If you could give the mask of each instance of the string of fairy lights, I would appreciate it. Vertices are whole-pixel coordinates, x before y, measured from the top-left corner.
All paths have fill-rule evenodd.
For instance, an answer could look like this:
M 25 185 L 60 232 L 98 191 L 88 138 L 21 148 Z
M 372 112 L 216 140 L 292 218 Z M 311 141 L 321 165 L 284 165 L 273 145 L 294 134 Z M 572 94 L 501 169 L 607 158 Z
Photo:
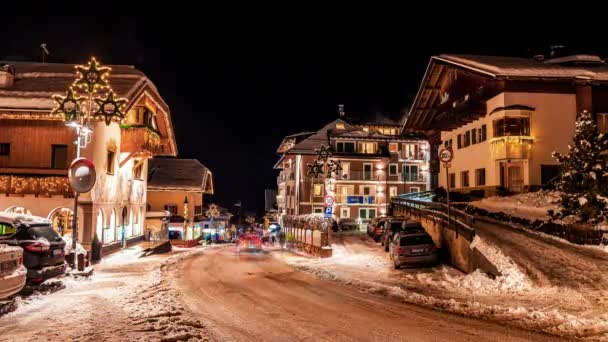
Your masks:
M 75 66 L 77 75 L 76 79 L 66 92 L 66 95 L 54 95 L 53 98 L 56 103 L 56 107 L 51 111 L 51 116 L 56 117 L 63 116 L 65 123 L 73 122 L 87 128 L 90 120 L 95 119 L 103 121 L 109 126 L 113 121 L 121 123 L 125 118 L 124 108 L 127 102 L 127 99 L 117 97 L 108 80 L 111 71 L 111 67 L 103 66 L 93 57 L 86 66 L 82 65 Z

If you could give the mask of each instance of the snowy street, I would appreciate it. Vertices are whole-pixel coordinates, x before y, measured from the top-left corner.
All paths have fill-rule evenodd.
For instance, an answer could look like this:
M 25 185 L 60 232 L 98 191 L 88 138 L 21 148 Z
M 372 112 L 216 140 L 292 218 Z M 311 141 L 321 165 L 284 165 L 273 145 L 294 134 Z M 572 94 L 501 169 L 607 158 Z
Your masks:
M 348 285 L 319 278 L 288 266 L 283 261 L 309 260 L 312 264 L 317 260 L 297 257 L 288 252 L 274 251 L 257 254 L 242 254 L 237 257 L 232 249 L 221 249 L 186 260 L 173 271 L 189 308 L 205 321 L 211 331 L 223 339 L 236 341 L 365 340 L 371 341 L 490 340 L 513 341 L 549 341 L 551 337 L 479 320 L 472 319 L 398 302 L 381 292 L 371 293 Z M 347 242 L 344 249 L 353 248 L 360 256 L 355 258 L 360 265 L 361 272 L 353 273 L 357 277 L 364 275 L 363 268 L 372 267 L 367 273 L 389 274 L 389 278 L 398 277 L 398 272 L 375 267 L 382 266 L 381 255 L 373 256 L 367 264 L 369 246 Z M 343 255 L 333 258 L 338 264 L 348 258 Z M 318 263 L 333 263 L 327 259 Z
M 138 258 L 142 250 L 136 246 L 121 251 L 108 257 L 95 267 L 95 271 L 90 279 L 63 279 L 66 288 L 55 293 L 34 295 L 20 303 L 16 311 L 0 318 L 0 340 L 7 341 L 174 341 L 181 337 L 191 337 L 193 341 L 205 338 L 205 334 L 199 321 L 179 304 L 177 292 L 170 286 L 167 278 L 163 275 L 167 265 L 177 262 L 189 254 L 203 252 L 199 249 L 192 252 L 172 253 Z

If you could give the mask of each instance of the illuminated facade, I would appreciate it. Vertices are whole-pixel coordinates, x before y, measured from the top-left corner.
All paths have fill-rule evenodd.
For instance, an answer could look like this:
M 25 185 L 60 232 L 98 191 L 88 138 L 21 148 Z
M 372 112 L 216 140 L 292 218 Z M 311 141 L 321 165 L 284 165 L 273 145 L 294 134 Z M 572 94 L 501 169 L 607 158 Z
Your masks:
M 325 206 L 324 197 L 328 194 L 334 197 L 333 214 L 335 219 L 348 218 L 366 220 L 376 216 L 386 214 L 390 198 L 403 193 L 416 192 L 429 190 L 431 182 L 428 162 L 431 158 L 429 146 L 424 135 L 403 132 L 399 124 L 392 122 L 355 122 L 347 119 L 337 119 L 316 132 L 301 133 L 285 137 L 277 152 L 281 156 L 274 168 L 281 170 L 278 177 L 277 203 L 279 214 L 295 215 L 315 213 L 323 215 Z M 307 174 L 308 167 L 317 157 L 316 151 L 322 146 L 329 146 L 332 153 L 330 160 L 340 162 L 342 169 L 338 174 L 332 174 L 331 178 L 321 177 L 315 178 Z
M 559 164 L 551 155 L 554 150 L 566 154 L 574 132 L 574 125 L 577 113 L 585 109 L 595 114 L 601 131 L 606 132 L 608 128 L 608 68 L 598 56 L 579 55 L 548 59 L 540 57 L 533 59 L 505 57 L 443 55 L 432 57 L 417 95 L 404 125 L 406 129 L 423 129 L 438 132 L 429 139 L 434 148 L 451 147 L 455 154 L 448 173 L 435 159 L 432 171 L 439 174 L 439 183 L 461 192 L 473 192 L 479 195 L 491 195 L 500 189 L 507 192 L 520 192 L 536 189 L 554 179 L 559 173 Z
M 67 168 L 76 155 L 74 130 L 65 126 L 63 116 L 50 114 L 56 104 L 51 95 L 65 93 L 75 79 L 74 65 L 46 63 L 12 62 L 0 62 L 0 210 L 20 211 L 52 219 L 54 227 L 62 234 L 71 234 L 73 194 L 67 182 Z M 112 66 L 112 71 L 108 79 L 117 95 L 127 99 L 124 110 L 126 117 L 122 122 L 93 120 L 90 125 L 93 131 L 89 145 L 81 151 L 81 156 L 90 159 L 96 166 L 97 180 L 93 190 L 79 197 L 79 236 L 83 245 L 89 249 L 95 235 L 107 249 L 118 247 L 124 236 L 128 243 L 143 237 L 147 195 L 146 191 L 148 158 L 159 155 L 176 155 L 177 151 L 168 107 L 152 83 L 143 73 L 131 66 Z

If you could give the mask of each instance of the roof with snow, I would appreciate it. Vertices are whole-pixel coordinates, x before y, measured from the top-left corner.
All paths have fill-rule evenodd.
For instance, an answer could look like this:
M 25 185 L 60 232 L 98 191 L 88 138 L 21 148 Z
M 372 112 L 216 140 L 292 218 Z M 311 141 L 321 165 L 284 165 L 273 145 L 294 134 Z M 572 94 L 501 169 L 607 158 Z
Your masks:
M 495 56 L 461 55 L 440 55 L 432 57 L 432 60 L 436 60 L 455 65 L 493 77 L 498 78 L 551 78 L 558 79 L 562 78 L 579 79 L 586 79 L 600 81 L 608 81 L 608 65 L 601 60 L 598 56 L 588 55 L 576 55 L 550 59 L 540 61 L 530 58 Z
M 195 159 L 159 158 L 154 158 L 149 160 L 148 171 L 148 178 L 147 187 L 149 191 L 188 191 L 201 192 L 209 194 L 213 194 L 213 183 L 212 174 L 210 170 Z

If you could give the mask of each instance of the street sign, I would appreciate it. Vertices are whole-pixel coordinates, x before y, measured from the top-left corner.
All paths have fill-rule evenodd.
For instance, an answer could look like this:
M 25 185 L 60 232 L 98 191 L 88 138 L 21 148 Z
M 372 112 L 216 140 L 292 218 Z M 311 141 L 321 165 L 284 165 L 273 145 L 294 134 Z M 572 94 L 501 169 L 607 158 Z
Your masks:
M 332 218 L 333 214 L 333 207 L 331 206 L 329 206 L 325 208 L 325 218 Z
M 332 207 L 335 202 L 335 201 L 334 197 L 330 195 L 326 195 L 324 199 L 325 206 L 328 207 Z
M 448 148 L 445 148 L 441 150 L 439 154 L 439 158 L 442 162 L 447 163 L 449 163 L 453 158 L 453 152 L 452 150 Z
M 449 163 L 444 163 L 443 166 L 445 168 L 451 168 L 451 163 L 447 162 Z

